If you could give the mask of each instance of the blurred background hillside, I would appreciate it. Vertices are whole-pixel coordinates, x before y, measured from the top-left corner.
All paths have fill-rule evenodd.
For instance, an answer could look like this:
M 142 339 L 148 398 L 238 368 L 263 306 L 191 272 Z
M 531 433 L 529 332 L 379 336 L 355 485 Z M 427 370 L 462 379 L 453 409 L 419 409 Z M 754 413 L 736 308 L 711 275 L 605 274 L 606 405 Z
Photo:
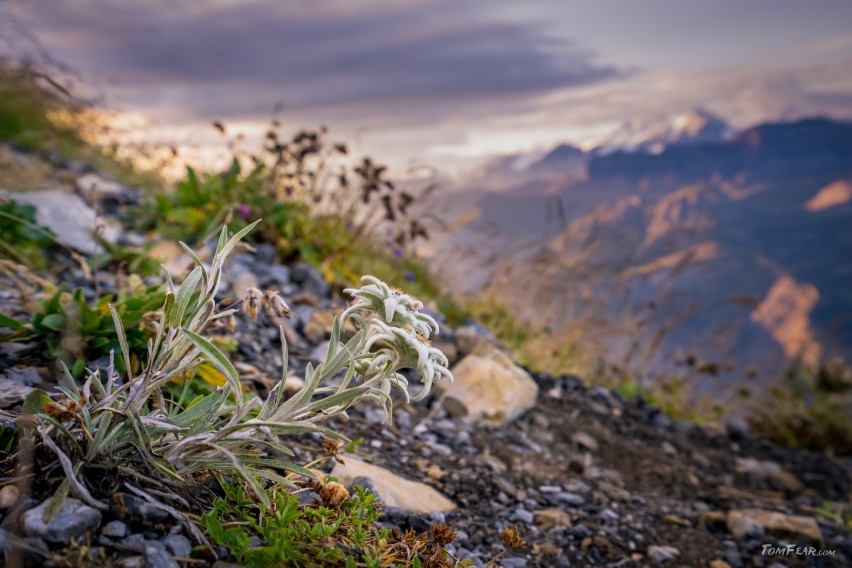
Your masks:
M 367 213 L 330 197 L 323 206 L 372 233 L 387 250 L 380 263 L 404 283 L 433 298 L 452 320 L 484 323 L 529 366 L 556 373 L 573 372 L 631 393 L 648 393 L 674 413 L 695 417 L 714 415 L 779 392 L 809 407 L 829 395 L 831 409 L 843 415 L 852 381 L 852 206 L 852 5 L 845 1 L 739 0 L 693 3 L 674 0 L 575 2 L 344 2 L 200 1 L 158 2 L 6 0 L 0 3 L 0 50 L 6 71 L 0 103 L 0 134 L 11 147 L 51 151 L 88 162 L 102 157 L 71 155 L 85 143 L 132 167 L 107 172 L 128 184 L 151 189 L 186 179 L 185 165 L 207 174 L 228 168 L 235 154 L 244 169 L 229 171 L 241 184 L 253 149 L 280 138 L 320 156 L 316 139 L 300 137 L 301 128 L 329 127 L 332 137 L 348 143 L 332 164 L 356 170 L 368 189 L 393 198 Z M 284 229 L 274 234 L 284 257 L 325 265 L 338 280 L 377 266 L 369 251 L 325 242 L 302 246 L 289 227 L 289 244 L 280 245 Z M 15 191 L 40 184 L 6 167 L 0 186 Z M 196 200 L 157 208 L 183 222 Z M 300 226 L 296 232 L 353 230 L 346 224 Z M 63 103 L 40 105 L 29 94 L 47 91 Z M 395 226 L 396 216 L 423 219 L 422 225 Z M 372 155 L 389 168 L 377 170 L 360 155 Z M 302 183 L 301 173 L 285 172 L 282 179 Z M 268 216 L 265 205 L 253 204 L 250 212 Z

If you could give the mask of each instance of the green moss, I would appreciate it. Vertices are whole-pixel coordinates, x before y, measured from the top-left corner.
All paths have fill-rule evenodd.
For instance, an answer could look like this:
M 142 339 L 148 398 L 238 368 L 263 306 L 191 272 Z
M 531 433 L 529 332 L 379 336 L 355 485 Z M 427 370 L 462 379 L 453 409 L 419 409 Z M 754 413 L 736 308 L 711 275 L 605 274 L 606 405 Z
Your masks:
M 214 502 L 210 512 L 202 516 L 202 523 L 213 543 L 225 547 L 236 560 L 248 568 L 267 568 L 271 566 L 329 567 L 442 566 L 465 566 L 447 553 L 442 540 L 450 531 L 417 534 L 412 531 L 404 533 L 377 525 L 380 511 L 375 495 L 359 487 L 353 496 L 343 498 L 328 486 L 314 486 L 319 496 L 313 504 L 301 504 L 298 498 L 282 489 L 269 489 L 270 507 L 258 506 L 238 484 L 225 485 L 225 497 Z

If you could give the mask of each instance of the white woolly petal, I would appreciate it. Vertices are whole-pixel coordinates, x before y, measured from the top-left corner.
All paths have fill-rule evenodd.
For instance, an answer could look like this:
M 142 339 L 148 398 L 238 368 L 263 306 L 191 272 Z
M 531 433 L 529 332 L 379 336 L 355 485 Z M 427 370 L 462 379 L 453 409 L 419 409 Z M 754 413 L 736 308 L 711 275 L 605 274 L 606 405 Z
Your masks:
M 396 312 L 399 301 L 396 297 L 390 297 L 385 299 L 383 303 L 385 315 L 385 321 L 392 321 Z

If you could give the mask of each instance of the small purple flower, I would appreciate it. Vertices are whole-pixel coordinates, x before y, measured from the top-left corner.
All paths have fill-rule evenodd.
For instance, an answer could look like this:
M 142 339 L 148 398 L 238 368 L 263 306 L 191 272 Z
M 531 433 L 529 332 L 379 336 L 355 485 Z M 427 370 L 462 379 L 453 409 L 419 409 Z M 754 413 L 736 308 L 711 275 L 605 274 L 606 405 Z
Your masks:
M 348 231 L 350 231 L 354 229 L 354 223 L 350 220 L 345 222 L 345 229 Z
M 412 282 L 416 279 L 416 278 L 415 274 L 411 271 L 408 271 L 405 277 L 407 281 Z
M 399 259 L 403 257 L 403 250 L 400 248 L 396 248 L 394 251 L 394 256 Z
M 251 210 L 249 206 L 245 204 L 241 204 L 238 208 L 237 212 L 238 216 L 244 219 L 245 219 L 249 218 L 251 214 Z

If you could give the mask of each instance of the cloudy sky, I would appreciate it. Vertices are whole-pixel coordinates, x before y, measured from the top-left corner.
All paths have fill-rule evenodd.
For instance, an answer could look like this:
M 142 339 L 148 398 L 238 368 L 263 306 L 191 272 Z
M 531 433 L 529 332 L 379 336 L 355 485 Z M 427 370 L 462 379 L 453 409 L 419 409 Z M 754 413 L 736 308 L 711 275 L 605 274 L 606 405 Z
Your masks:
M 102 93 L 111 107 L 146 119 L 150 134 L 180 144 L 206 144 L 211 138 L 210 121 L 217 118 L 248 134 L 257 133 L 279 103 L 283 124 L 294 127 L 327 124 L 334 134 L 400 169 L 413 162 L 460 169 L 495 153 L 545 148 L 560 141 L 586 143 L 610 131 L 627 118 L 675 114 L 703 106 L 741 127 L 761 120 L 823 114 L 852 119 L 852 2 L 845 0 L 467 0 L 180 0 L 0 0 L 0 53 L 37 55 L 39 48 L 76 70 Z

